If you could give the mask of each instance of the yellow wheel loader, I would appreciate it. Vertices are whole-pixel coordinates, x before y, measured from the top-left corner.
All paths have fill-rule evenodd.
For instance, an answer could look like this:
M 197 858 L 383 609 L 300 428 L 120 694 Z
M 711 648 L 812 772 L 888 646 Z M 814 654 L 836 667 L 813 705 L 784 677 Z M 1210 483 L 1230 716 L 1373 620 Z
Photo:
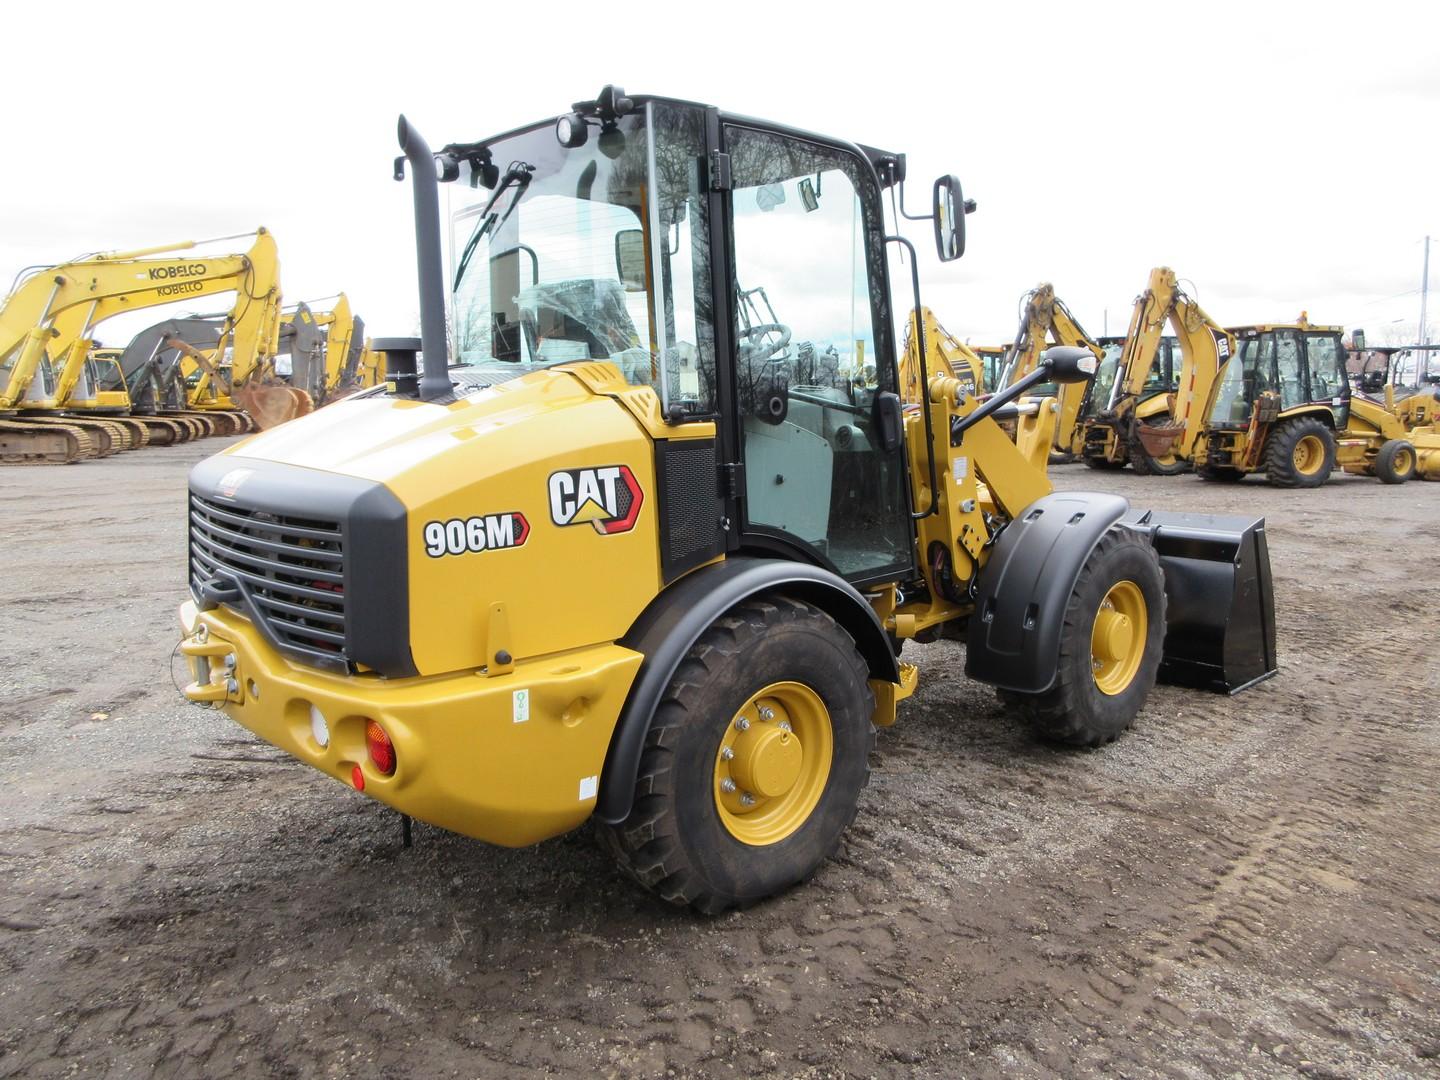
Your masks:
M 180 610 L 191 701 L 212 705 L 294 757 L 404 814 L 496 844 L 528 845 L 593 820 L 622 867 L 663 899 L 709 912 L 752 903 L 809 877 L 833 851 L 858 808 L 876 728 L 893 724 L 919 673 L 898 655 L 906 640 L 948 635 L 967 641 L 967 672 L 991 684 L 1041 736 L 1077 746 L 1104 745 L 1134 721 L 1157 677 L 1233 691 L 1274 672 L 1273 610 L 1263 521 L 1134 510 L 1114 494 L 1052 493 L 1043 465 L 1023 456 L 998 425 L 1034 384 L 1088 378 L 1092 353 L 1054 348 L 1030 376 L 982 403 L 945 366 L 924 320 L 915 250 L 886 217 L 883 194 L 905 180 L 903 156 L 697 104 L 605 88 L 596 99 L 505 135 L 432 149 L 402 117 L 397 177 L 412 173 L 420 283 L 421 338 L 380 340 L 390 381 L 234 446 L 195 467 L 189 480 L 189 599 Z M 939 259 L 963 255 L 966 202 L 955 177 L 940 178 L 930 208 Z M 892 319 L 896 306 L 909 317 L 920 398 L 906 406 Z M 763 284 L 780 319 L 745 320 L 742 293 Z M 912 279 L 894 296 L 885 255 L 891 245 L 907 250 Z M 439 184 L 450 184 L 450 264 L 442 259 Z
M 1388 484 L 1404 483 L 1423 468 L 1409 430 L 1384 405 L 1351 393 L 1341 327 L 1311 325 L 1304 312 L 1296 323 L 1259 325 L 1234 329 L 1239 351 L 1225 367 L 1214 389 L 1202 438 L 1195 451 L 1196 472 L 1208 480 L 1235 481 L 1253 472 L 1264 472 L 1272 486 L 1313 489 L 1323 484 L 1337 466 L 1348 473 L 1373 476 Z

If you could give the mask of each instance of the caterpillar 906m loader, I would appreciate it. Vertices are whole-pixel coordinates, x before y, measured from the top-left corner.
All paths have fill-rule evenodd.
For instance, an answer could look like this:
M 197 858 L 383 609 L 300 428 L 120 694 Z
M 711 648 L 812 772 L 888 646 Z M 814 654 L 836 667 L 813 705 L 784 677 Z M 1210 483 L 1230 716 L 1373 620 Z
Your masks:
M 180 610 L 191 701 L 210 704 L 306 763 L 403 813 L 498 845 L 530 844 L 594 820 L 623 867 L 666 900 L 711 911 L 755 901 L 808 877 L 835 847 L 857 810 L 876 728 L 891 725 L 919 673 L 898 656 L 905 640 L 946 635 L 967 642 L 966 666 L 1048 739 L 1088 746 L 1110 741 L 1137 717 L 1157 676 L 1233 691 L 1275 670 L 1269 567 L 1262 521 L 1134 511 L 1117 495 L 1052 492 L 1043 465 L 1022 456 L 997 423 L 1033 384 L 1086 378 L 1092 354 L 1055 348 L 1033 374 L 982 404 L 936 361 L 922 314 L 913 247 L 887 230 L 881 193 L 904 180 L 904 157 L 699 105 L 607 89 L 555 119 L 435 153 L 402 117 L 399 136 L 414 184 L 423 337 L 382 340 L 391 381 L 227 449 L 190 474 L 190 599 Z M 953 176 L 934 184 L 935 241 L 942 261 L 962 255 L 967 204 Z M 893 321 L 909 315 L 922 400 L 903 404 Z M 738 296 L 763 284 L 784 323 L 741 318 Z M 885 256 L 889 244 L 909 249 L 912 277 L 897 309 Z M 453 247 L 448 275 L 442 266 L 437 182 L 451 185 Z M 446 339 L 446 278 L 453 306 L 454 356 Z

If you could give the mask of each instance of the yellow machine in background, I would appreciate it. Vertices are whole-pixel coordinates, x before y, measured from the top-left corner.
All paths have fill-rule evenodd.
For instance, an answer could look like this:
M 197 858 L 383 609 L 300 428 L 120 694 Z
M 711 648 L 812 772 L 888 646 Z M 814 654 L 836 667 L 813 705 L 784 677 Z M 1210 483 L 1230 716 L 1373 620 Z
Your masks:
M 1310 488 L 1322 485 L 1336 466 L 1349 473 L 1374 476 L 1386 483 L 1402 483 L 1414 476 L 1420 465 L 1416 448 L 1402 422 L 1383 405 L 1352 393 L 1346 370 L 1342 327 L 1312 325 L 1303 312 L 1298 322 L 1235 328 L 1239 350 L 1218 379 L 1195 457 L 1196 470 L 1207 479 L 1233 481 L 1253 472 L 1264 472 L 1271 485 Z
M 919 673 L 899 656 L 906 640 L 965 639 L 967 674 L 995 686 L 1013 713 L 1051 741 L 1091 747 L 1111 741 L 1138 716 L 1157 677 L 1234 692 L 1274 672 L 1273 610 L 1263 522 L 1133 510 L 1115 494 L 1051 491 L 1043 462 L 1020 451 L 999 425 L 1038 384 L 1085 381 L 1096 364 L 1088 349 L 1050 348 L 1031 373 L 984 401 L 953 373 L 953 343 L 923 307 L 917 269 L 902 301 L 913 333 L 903 366 L 893 332 L 888 244 L 914 249 L 885 216 L 885 190 L 904 186 L 904 157 L 666 97 L 631 97 L 609 86 L 593 101 L 505 135 L 432 149 L 402 117 L 399 140 L 414 181 L 422 338 L 377 340 L 390 381 L 227 449 L 191 472 L 188 505 L 191 599 L 180 612 L 191 681 L 183 690 L 320 771 L 401 812 L 495 844 L 527 845 L 598 818 L 602 840 L 629 874 L 665 900 L 711 912 L 751 903 L 808 878 L 840 843 L 867 781 L 875 727 L 893 724 Z M 940 260 L 962 256 L 968 203 L 953 176 L 934 183 L 930 219 Z M 453 264 L 442 270 L 438 184 L 452 183 Z M 760 281 L 777 303 L 747 315 L 744 284 Z
M 1189 470 L 1191 453 L 1203 427 L 1204 412 L 1218 374 L 1235 349 L 1235 339 L 1180 289 L 1175 272 L 1166 266 L 1152 269 L 1145 290 L 1137 297 L 1131 322 L 1107 387 L 1098 378 L 1074 438 L 1074 446 L 1092 468 L 1121 468 L 1128 462 L 1141 475 L 1172 475 Z M 1173 333 L 1173 340 L 1163 336 L 1167 323 Z
M 1077 418 L 1104 371 L 1105 352 L 1086 332 L 1065 304 L 1056 296 L 1052 285 L 1043 282 L 1024 297 L 1021 318 L 1015 341 L 1006 351 L 1006 362 L 996 382 L 997 389 L 1007 388 L 1035 371 L 1047 346 L 1052 344 L 1087 349 L 1094 357 L 1098 366 L 1095 379 L 1059 386 L 1040 383 L 1030 393 L 1031 398 L 1054 397 L 1055 422 L 1049 443 L 1051 463 L 1062 463 L 1073 460 Z

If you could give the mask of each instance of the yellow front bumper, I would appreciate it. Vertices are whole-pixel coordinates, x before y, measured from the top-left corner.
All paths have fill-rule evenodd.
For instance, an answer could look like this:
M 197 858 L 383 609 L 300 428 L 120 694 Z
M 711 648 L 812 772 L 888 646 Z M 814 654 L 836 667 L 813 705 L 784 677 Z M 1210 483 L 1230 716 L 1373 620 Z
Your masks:
M 492 843 L 519 847 L 568 831 L 583 822 L 593 810 L 611 733 L 643 656 L 613 643 L 516 663 L 510 673 L 489 677 L 472 672 L 391 681 L 374 675 L 343 676 L 293 664 L 271 648 L 247 618 L 223 608 L 200 613 L 190 601 L 181 606 L 182 644 L 193 678 L 183 692 L 192 702 L 213 704 L 261 738 L 323 772 L 415 818 Z M 365 731 L 369 719 L 380 723 L 396 748 L 394 775 L 383 776 L 368 759 Z

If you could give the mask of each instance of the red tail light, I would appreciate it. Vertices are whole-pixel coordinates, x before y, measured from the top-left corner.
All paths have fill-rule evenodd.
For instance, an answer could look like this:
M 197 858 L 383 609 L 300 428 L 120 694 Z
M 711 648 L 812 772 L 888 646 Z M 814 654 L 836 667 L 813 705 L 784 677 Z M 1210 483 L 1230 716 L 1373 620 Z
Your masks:
M 396 754 L 395 749 L 388 735 L 378 723 L 372 720 L 367 723 L 366 733 L 369 756 L 376 769 L 384 775 L 388 776 L 394 773 L 396 765 Z

